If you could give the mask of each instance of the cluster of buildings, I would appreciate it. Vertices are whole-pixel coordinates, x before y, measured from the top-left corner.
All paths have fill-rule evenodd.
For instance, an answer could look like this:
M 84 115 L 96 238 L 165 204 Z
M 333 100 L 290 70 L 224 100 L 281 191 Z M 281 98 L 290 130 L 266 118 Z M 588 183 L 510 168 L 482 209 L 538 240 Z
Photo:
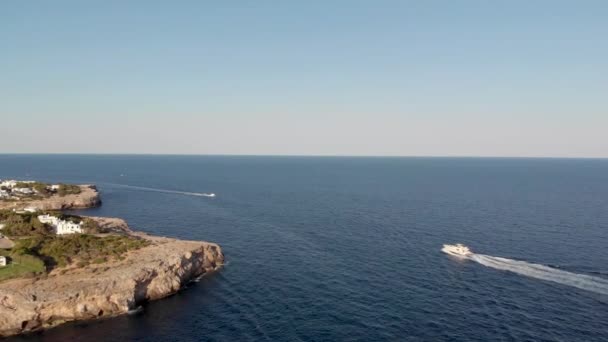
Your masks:
M 0 180 L 0 199 L 14 199 L 19 200 L 21 196 L 33 195 L 37 193 L 37 190 L 31 187 L 23 186 L 23 184 L 31 184 L 36 182 L 34 181 L 28 181 L 6 180 Z M 57 191 L 60 186 L 56 184 L 54 185 L 49 185 L 45 188 L 50 191 Z
M 20 200 L 22 197 L 37 194 L 38 192 L 34 187 L 32 183 L 37 183 L 34 181 L 0 180 L 0 200 L 9 199 Z M 83 233 L 83 221 L 78 223 L 60 219 L 59 217 L 54 216 L 47 214 L 37 216 L 38 220 L 53 227 L 57 235 L 61 235 Z M 10 246 L 3 246 L 3 242 L 7 242 L 14 245 L 11 241 L 4 237 L 1 231 L 7 225 L 0 223 L 0 248 L 10 248 Z M 12 209 L 18 214 L 35 213 L 39 210 L 36 208 L 29 207 L 21 210 Z M 59 191 L 60 185 L 54 184 L 52 185 L 46 185 L 46 191 L 53 192 Z M 0 256 L 0 268 L 7 266 L 10 261 L 8 257 Z
M 38 220 L 42 223 L 47 224 L 54 228 L 56 235 L 65 235 L 70 234 L 83 233 L 83 221 L 78 222 L 78 223 L 70 221 L 60 219 L 59 217 L 48 214 L 37 215 Z M 13 209 L 14 212 L 18 214 L 35 213 L 38 211 L 38 208 L 29 207 L 24 209 Z M 4 237 L 1 231 L 5 226 L 5 224 L 0 223 L 0 239 L 4 238 Z
M 39 215 L 37 217 L 40 222 L 47 224 L 53 227 L 57 235 L 62 235 L 83 233 L 83 223 L 82 221 L 78 223 L 60 219 L 59 217 L 54 216 L 47 214 Z M 0 223 L 0 248 L 11 248 L 14 246 L 14 242 L 7 238 L 2 234 L 2 230 L 6 225 Z M 0 254 L 0 269 L 8 265 L 10 261 L 8 257 L 2 256 Z M 34 208 L 27 208 L 23 210 L 13 210 L 17 213 L 30 213 L 38 211 Z
M 2 180 L 0 183 L 0 199 L 20 199 L 19 195 L 32 195 L 36 193 L 36 191 L 29 187 L 16 187 L 20 183 L 25 183 L 27 184 L 34 183 L 34 181 L 26 181 L 6 180 Z
M 43 223 L 51 225 L 55 230 L 56 235 L 64 235 L 69 234 L 82 233 L 83 231 L 82 227 L 83 223 L 82 221 L 78 223 L 62 220 L 58 217 L 47 214 L 43 215 L 39 215 L 38 220 Z

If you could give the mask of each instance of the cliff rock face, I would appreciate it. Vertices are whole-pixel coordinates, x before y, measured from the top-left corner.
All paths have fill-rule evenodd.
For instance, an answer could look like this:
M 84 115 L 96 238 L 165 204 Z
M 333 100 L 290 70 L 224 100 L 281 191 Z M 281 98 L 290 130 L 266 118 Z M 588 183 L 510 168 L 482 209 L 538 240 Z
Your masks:
M 80 185 L 81 192 L 78 194 L 71 194 L 63 196 L 55 195 L 45 199 L 28 201 L 0 201 L 0 209 L 5 209 L 33 207 L 43 210 L 56 210 L 89 208 L 101 205 L 99 193 L 94 185 Z
M 97 225 L 101 233 L 109 233 L 128 234 L 132 234 L 133 232 L 129 227 L 126 221 L 119 218 L 107 217 L 85 216 L 86 217 L 93 220 Z
M 7 336 L 55 326 L 68 321 L 89 319 L 112 316 L 123 314 L 138 307 L 140 303 L 165 297 L 174 293 L 191 280 L 216 269 L 223 264 L 224 257 L 220 247 L 216 244 L 204 242 L 186 241 L 142 235 L 140 237 L 153 241 L 152 245 L 128 253 L 123 261 L 111 262 L 79 269 L 61 269 L 51 272 L 48 276 L 37 279 L 18 279 L 0 283 L 0 336 Z

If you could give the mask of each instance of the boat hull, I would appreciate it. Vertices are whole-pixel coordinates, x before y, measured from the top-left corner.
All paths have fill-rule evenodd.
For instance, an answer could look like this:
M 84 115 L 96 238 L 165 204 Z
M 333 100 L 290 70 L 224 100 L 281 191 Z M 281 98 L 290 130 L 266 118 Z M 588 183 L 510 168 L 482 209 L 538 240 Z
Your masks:
M 462 258 L 464 259 L 469 258 L 472 254 L 467 248 L 463 246 L 446 245 L 445 244 L 441 250 L 441 251 L 447 254 L 458 258 Z

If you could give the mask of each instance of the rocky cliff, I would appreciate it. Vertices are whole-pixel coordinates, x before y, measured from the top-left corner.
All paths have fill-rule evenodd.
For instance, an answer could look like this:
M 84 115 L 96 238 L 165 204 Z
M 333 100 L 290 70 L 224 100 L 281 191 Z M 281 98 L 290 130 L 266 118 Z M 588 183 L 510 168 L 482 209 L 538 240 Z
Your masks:
M 55 326 L 68 321 L 82 320 L 119 315 L 135 309 L 143 302 L 162 298 L 173 294 L 188 282 L 221 266 L 224 259 L 221 249 L 217 244 L 193 241 L 187 241 L 149 236 L 144 234 L 134 234 L 152 241 L 152 245 L 128 253 L 124 260 L 111 262 L 83 268 L 66 268 L 55 270 L 46 276 L 34 279 L 18 279 L 0 283 L 0 336 L 7 336 Z
M 101 204 L 99 193 L 94 185 L 80 185 L 81 192 L 78 194 L 69 194 L 64 196 L 54 195 L 50 197 L 39 200 L 23 201 L 0 201 L 0 209 L 5 209 L 33 207 L 43 210 L 56 210 L 89 208 L 97 206 Z

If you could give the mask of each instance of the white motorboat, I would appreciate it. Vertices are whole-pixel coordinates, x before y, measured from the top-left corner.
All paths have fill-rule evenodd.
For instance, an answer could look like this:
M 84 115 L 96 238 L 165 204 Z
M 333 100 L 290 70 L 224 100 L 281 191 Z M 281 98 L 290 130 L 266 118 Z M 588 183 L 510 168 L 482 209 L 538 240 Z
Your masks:
M 444 244 L 442 249 L 440 250 L 443 252 L 450 255 L 458 257 L 465 258 L 470 256 L 473 254 L 468 247 L 462 244 L 458 244 L 452 245 L 448 244 Z

